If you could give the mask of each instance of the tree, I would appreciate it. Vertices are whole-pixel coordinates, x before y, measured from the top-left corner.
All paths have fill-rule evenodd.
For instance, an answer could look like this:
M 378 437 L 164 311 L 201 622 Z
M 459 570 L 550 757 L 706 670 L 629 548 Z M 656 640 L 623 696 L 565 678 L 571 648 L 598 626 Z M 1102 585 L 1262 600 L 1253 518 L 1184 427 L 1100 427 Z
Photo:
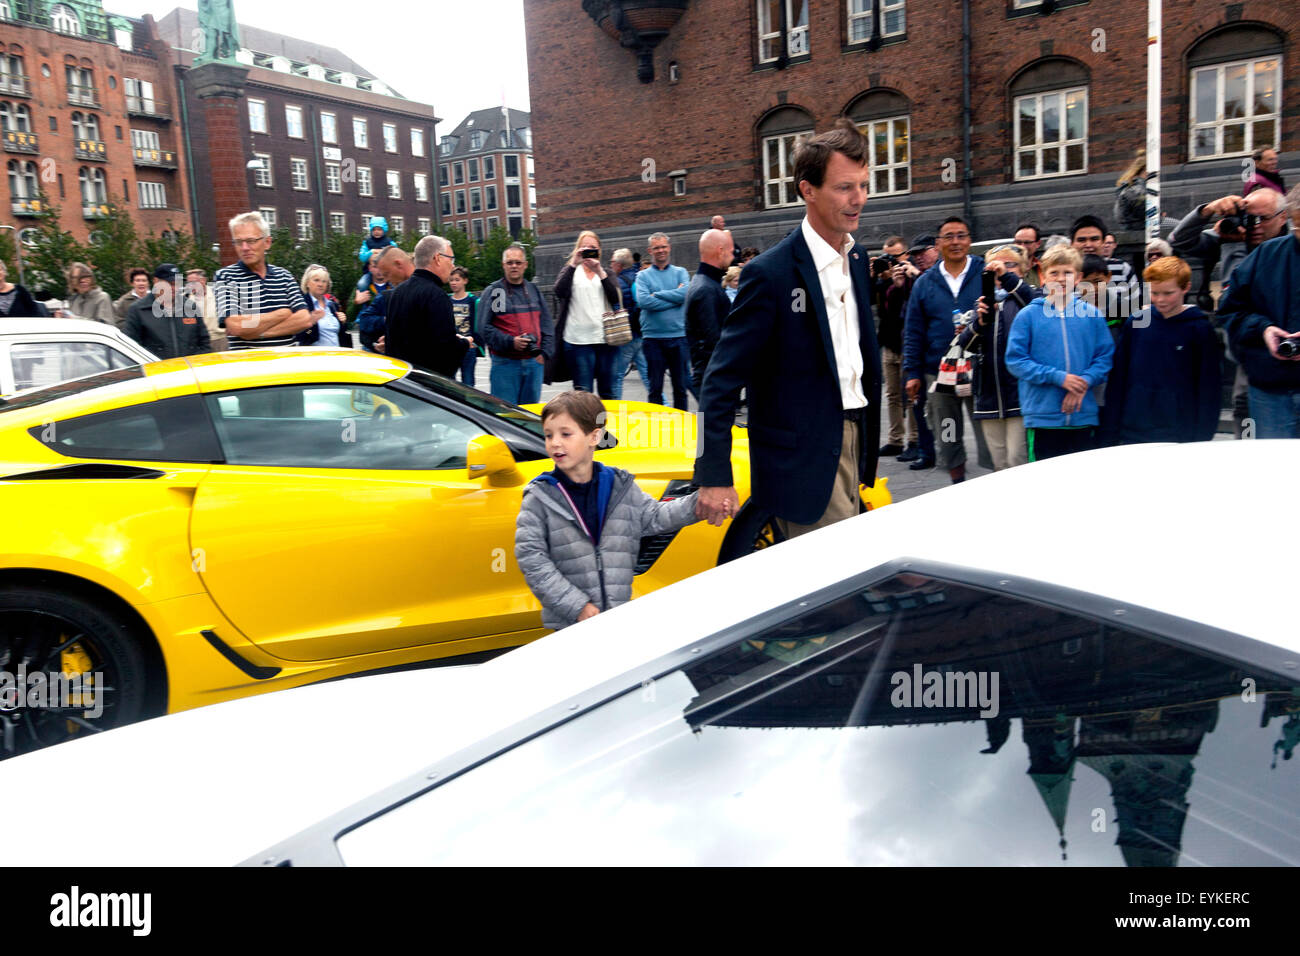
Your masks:
M 126 210 L 110 199 L 107 214 L 96 222 L 85 250 L 86 260 L 94 269 L 97 284 L 115 300 L 128 290 L 127 271 L 137 267 L 146 268 L 151 274 L 160 261 L 150 261 L 144 258 L 135 224 Z
M 88 251 L 70 234 L 59 227 L 60 207 L 52 203 L 43 189 L 39 194 L 40 209 L 44 212 L 34 228 L 36 232 L 32 245 L 24 256 L 27 286 L 36 298 L 43 299 L 55 298 L 66 299 L 68 295 L 66 269 L 71 262 L 88 260 Z

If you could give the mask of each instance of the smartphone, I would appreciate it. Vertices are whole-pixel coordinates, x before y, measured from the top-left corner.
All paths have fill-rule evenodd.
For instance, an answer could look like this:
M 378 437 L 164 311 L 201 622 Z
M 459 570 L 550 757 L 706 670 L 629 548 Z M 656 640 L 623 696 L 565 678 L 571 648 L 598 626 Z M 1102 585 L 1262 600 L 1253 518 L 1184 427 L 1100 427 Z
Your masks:
M 987 316 L 991 318 L 993 314 L 996 303 L 996 293 L 995 295 L 997 276 L 991 271 L 984 271 L 982 274 L 982 296 L 988 309 Z
M 580 251 L 580 258 L 587 259 L 595 259 L 600 257 L 600 251 L 596 249 L 584 249 Z

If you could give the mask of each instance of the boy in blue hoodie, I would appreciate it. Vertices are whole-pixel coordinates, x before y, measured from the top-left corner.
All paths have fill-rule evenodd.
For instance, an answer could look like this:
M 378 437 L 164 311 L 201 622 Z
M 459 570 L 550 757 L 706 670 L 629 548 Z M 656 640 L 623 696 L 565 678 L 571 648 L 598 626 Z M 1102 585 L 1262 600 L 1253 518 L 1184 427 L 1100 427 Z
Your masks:
M 382 217 L 372 217 L 369 222 L 369 234 L 362 244 L 359 251 L 359 259 L 363 265 L 368 265 L 371 256 L 377 250 L 394 244 L 387 234 L 388 230 L 388 224 L 386 219 Z
M 1040 263 L 1047 297 L 1035 300 L 1018 313 L 1008 338 L 1005 365 L 1017 379 L 1030 462 L 1096 448 L 1099 407 L 1093 391 L 1106 380 L 1112 364 L 1114 344 L 1102 312 L 1074 295 L 1083 259 L 1074 248 L 1057 246 L 1043 255 Z

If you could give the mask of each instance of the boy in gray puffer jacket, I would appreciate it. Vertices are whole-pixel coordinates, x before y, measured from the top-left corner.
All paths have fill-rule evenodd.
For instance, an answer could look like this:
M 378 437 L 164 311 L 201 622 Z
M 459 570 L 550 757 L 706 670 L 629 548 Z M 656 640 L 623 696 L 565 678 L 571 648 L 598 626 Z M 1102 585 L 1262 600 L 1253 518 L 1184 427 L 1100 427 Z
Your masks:
M 605 407 L 592 393 L 572 391 L 556 396 L 543 408 L 542 419 L 548 453 L 555 463 L 555 470 L 538 476 L 525 491 L 516 529 L 515 555 L 530 589 L 542 604 L 542 625 L 557 630 L 630 601 L 634 569 L 642 537 L 675 531 L 695 522 L 696 493 L 666 502 L 656 501 L 637 486 L 631 473 L 594 462 L 594 450 L 602 438 Z

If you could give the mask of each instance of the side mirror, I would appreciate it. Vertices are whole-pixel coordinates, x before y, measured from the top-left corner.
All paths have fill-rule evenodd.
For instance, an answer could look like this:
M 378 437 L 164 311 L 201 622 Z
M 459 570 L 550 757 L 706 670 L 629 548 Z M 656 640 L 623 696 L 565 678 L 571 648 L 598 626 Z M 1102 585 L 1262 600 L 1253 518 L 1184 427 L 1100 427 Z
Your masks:
M 467 456 L 468 476 L 471 480 L 486 477 L 489 484 L 495 487 L 512 487 L 523 483 L 524 479 L 517 466 L 506 444 L 499 438 L 489 435 L 483 435 L 468 441 Z

